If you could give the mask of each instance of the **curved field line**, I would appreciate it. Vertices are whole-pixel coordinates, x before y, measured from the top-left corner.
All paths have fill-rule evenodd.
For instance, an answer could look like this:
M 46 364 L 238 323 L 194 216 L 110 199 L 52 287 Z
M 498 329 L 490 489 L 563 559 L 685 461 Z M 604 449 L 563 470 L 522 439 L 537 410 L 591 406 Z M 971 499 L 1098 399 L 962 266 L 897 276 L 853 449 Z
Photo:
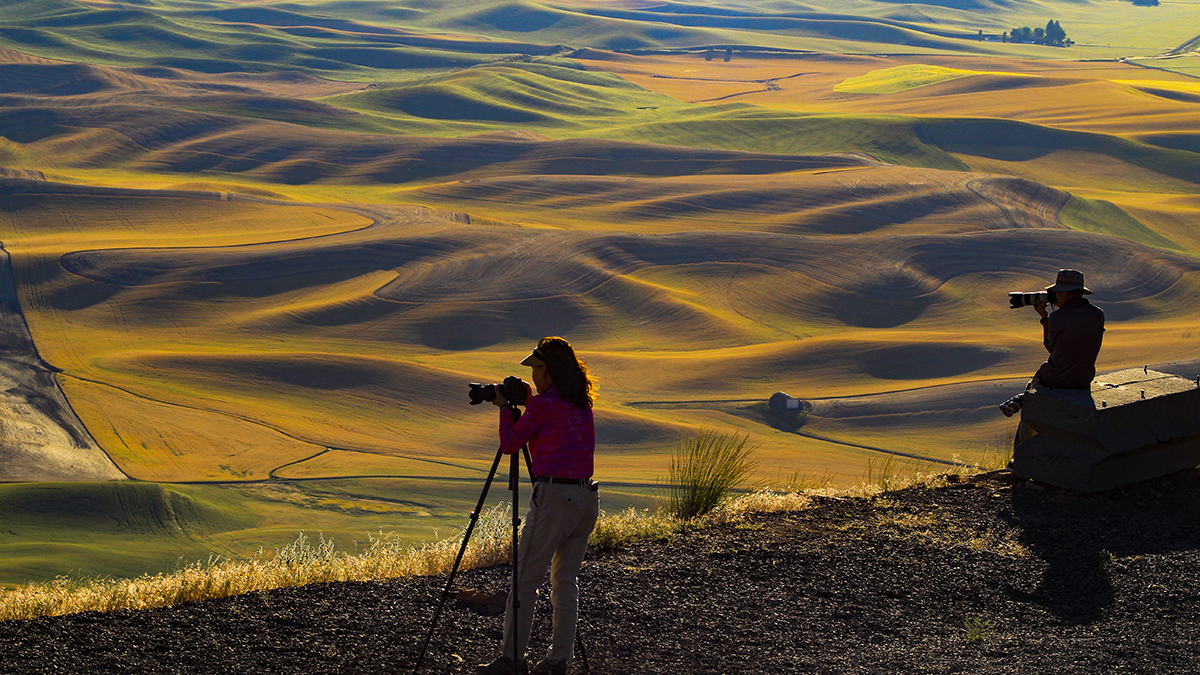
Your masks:
M 960 462 L 940 459 L 909 453 L 849 442 L 798 430 L 793 433 L 800 436 L 832 444 L 898 457 L 953 467 L 962 467 L 971 465 Z
M 314 459 L 330 452 L 332 449 L 328 447 L 324 447 L 320 451 L 308 457 L 303 458 L 275 467 L 268 471 L 268 478 L 264 482 L 272 480 L 288 480 L 276 476 L 276 472 Z
M 325 446 L 324 450 L 310 457 L 283 465 L 272 470 L 270 474 L 288 467 L 298 465 L 330 452 L 342 452 L 410 460 L 438 466 L 443 466 L 470 471 L 486 472 L 477 467 L 458 464 L 453 462 L 400 454 L 394 455 L 386 455 L 359 449 Z M 336 475 L 330 476 L 304 477 L 291 478 L 279 477 L 278 480 L 296 481 L 303 480 L 323 480 L 373 478 L 386 478 L 437 479 L 470 480 L 457 478 L 437 476 L 422 476 L 402 474 L 355 474 L 340 476 Z
M 299 437 L 271 423 L 244 415 L 154 398 L 108 382 L 62 373 L 65 377 L 116 390 L 137 398 L 154 403 L 189 410 L 217 415 L 267 429 L 298 443 L 324 448 L 319 452 L 306 458 L 281 465 L 268 471 L 269 476 L 282 469 L 314 458 L 332 451 L 339 451 L 369 454 L 391 458 L 401 459 L 474 471 L 475 467 L 465 466 L 406 454 L 386 455 L 355 449 L 333 447 Z M 227 483 L 234 484 L 264 482 L 272 478 L 241 481 L 169 481 L 184 484 L 191 483 L 204 484 Z M 337 478 L 359 478 L 364 476 L 333 476 L 309 478 L 313 480 Z M 375 477 L 403 477 L 390 474 Z M 289 478 L 279 480 L 297 480 Z

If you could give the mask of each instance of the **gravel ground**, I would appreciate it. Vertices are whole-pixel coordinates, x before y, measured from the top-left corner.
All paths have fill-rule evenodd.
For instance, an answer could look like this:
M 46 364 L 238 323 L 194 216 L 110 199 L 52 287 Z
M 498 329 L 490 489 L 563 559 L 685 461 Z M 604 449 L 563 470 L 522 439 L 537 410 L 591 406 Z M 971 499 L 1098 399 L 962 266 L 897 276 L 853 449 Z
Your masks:
M 805 511 L 750 516 L 743 521 L 589 556 L 583 572 L 582 638 L 592 673 L 1194 673 L 1200 670 L 1200 474 L 1199 470 L 1100 495 L 1079 495 L 995 474 L 935 488 L 917 487 L 869 499 L 823 498 Z M 436 577 L 383 582 L 320 584 L 141 612 L 90 613 L 0 624 L 4 673 L 410 673 L 445 579 Z M 501 619 L 451 603 L 437 626 L 423 673 L 462 673 L 493 656 L 501 638 Z M 460 573 L 458 586 L 498 592 L 508 584 L 506 567 Z M 539 605 L 532 654 L 544 651 L 549 631 L 548 602 Z M 573 673 L 585 672 L 578 658 Z

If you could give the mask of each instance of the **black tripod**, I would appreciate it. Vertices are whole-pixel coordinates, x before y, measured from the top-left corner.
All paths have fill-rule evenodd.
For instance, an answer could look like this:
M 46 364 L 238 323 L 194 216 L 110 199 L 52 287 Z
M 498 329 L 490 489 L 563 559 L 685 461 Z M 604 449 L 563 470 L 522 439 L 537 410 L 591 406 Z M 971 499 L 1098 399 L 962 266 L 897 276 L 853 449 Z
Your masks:
M 470 513 L 470 520 L 465 532 L 460 548 L 430 625 L 430 630 L 423 643 L 420 654 L 413 671 L 414 675 L 420 670 L 441 614 L 448 598 L 471 536 L 497 471 L 503 452 L 501 447 L 497 451 L 475 509 Z M 512 575 L 510 596 L 513 612 L 513 626 L 515 632 L 520 608 L 518 565 L 518 532 L 521 521 L 519 514 L 519 461 L 517 453 L 510 455 L 509 488 L 512 493 Z M 590 673 L 590 668 L 577 629 L 576 634 L 576 644 L 586 671 Z M 530 454 L 527 445 L 521 449 L 532 484 L 533 480 Z M 511 657 L 513 661 L 513 675 L 518 675 L 518 654 L 514 653 Z M 514 422 L 518 421 L 522 413 L 515 406 L 511 408 Z M 517 644 L 515 638 L 513 642 L 515 652 Z

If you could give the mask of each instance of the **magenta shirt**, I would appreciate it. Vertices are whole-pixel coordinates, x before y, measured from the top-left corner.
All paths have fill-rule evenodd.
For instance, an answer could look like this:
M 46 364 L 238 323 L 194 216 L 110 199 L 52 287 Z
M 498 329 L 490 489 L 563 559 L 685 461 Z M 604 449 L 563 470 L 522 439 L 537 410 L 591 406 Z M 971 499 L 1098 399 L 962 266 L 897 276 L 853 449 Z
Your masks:
M 521 419 L 514 424 L 510 410 L 501 409 L 499 428 L 501 448 L 505 454 L 512 454 L 528 443 L 530 451 L 532 472 L 536 476 L 550 476 L 577 479 L 590 478 L 593 474 L 593 461 L 595 446 L 594 418 L 592 408 L 579 409 L 561 397 L 555 388 L 551 387 L 545 392 L 531 398 Z

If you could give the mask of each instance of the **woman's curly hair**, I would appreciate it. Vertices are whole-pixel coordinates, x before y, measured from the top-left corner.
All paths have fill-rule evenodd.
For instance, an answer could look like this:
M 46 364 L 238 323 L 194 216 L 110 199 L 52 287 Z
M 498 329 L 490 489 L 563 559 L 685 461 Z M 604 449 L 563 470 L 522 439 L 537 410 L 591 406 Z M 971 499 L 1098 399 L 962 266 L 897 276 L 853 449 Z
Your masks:
M 540 355 L 541 360 L 546 363 L 547 372 L 560 395 L 572 404 L 581 409 L 592 407 L 596 399 L 597 385 L 594 378 L 590 373 L 584 361 L 578 357 L 569 342 L 562 337 L 553 336 L 540 339 L 536 350 Z

